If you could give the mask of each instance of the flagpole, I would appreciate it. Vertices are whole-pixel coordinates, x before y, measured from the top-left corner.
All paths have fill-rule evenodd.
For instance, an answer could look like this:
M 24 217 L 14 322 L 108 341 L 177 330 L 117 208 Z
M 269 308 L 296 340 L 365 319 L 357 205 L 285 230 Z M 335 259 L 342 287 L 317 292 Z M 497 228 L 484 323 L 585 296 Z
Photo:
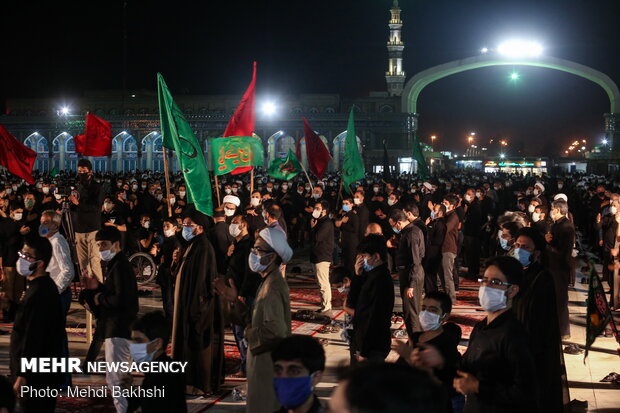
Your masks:
M 300 161 L 300 165 L 306 176 L 311 187 L 312 189 L 313 185 L 309 176 L 306 169 L 305 168 L 302 161 L 301 163 Z
M 250 184 L 250 194 L 251 196 L 254 191 L 254 167 L 253 166 L 251 170 L 251 174 L 250 179 L 251 177 Z
M 215 170 L 214 172 L 214 176 L 216 192 L 217 199 L 218 203 L 218 207 L 222 206 L 221 205 L 220 200 L 220 195 L 218 179 L 218 175 L 215 174 Z
M 164 167 L 165 181 L 167 196 L 167 201 L 168 217 L 172 217 L 172 208 L 170 202 L 170 186 L 169 173 L 167 157 L 167 148 L 163 148 L 163 163 Z

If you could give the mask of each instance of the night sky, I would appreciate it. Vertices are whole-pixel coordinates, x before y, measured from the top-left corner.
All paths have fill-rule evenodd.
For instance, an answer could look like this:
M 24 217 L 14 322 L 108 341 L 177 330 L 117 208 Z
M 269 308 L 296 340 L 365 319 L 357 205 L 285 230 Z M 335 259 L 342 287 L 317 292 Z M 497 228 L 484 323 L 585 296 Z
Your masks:
M 359 98 L 374 90 L 385 90 L 384 73 L 387 67 L 388 10 L 393 0 L 340 0 L 168 1 L 162 2 L 127 0 L 125 21 L 122 0 L 80 2 L 11 0 L 3 3 L 2 32 L 2 101 L 11 97 L 75 97 L 90 89 L 123 89 L 123 21 L 127 30 L 127 89 L 155 89 L 155 73 L 161 70 L 174 94 L 242 93 L 247 85 L 253 60 L 258 60 L 257 94 L 275 96 L 292 93 L 338 93 Z M 528 153 L 550 155 L 577 137 L 602 139 L 603 113 L 610 111 L 607 96 L 599 86 L 575 76 L 552 70 L 522 67 L 514 68 L 521 76 L 516 84 L 507 80 L 513 67 L 495 67 L 461 73 L 429 85 L 421 95 L 419 106 L 421 135 L 437 134 L 439 149 L 463 151 L 466 133 L 472 130 L 485 137 L 509 137 L 512 145 L 524 147 Z M 481 46 L 494 47 L 502 40 L 516 37 L 537 40 L 545 46 L 545 54 L 589 65 L 620 83 L 620 6 L 618 0 L 494 0 L 480 1 L 448 0 L 401 0 L 405 48 L 404 65 L 408 78 L 427 67 L 478 54 Z

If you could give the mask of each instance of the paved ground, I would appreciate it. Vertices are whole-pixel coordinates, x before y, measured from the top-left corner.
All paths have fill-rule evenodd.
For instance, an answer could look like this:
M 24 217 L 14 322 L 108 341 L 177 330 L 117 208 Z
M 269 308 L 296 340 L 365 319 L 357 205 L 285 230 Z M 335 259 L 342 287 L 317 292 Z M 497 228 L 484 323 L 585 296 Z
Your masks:
M 598 381 L 612 371 L 620 372 L 620 358 L 616 350 L 618 346 L 613 338 L 599 337 L 584 365 L 583 355 L 565 355 L 571 398 L 588 402 L 589 412 L 620 412 L 620 387 Z M 295 326 L 295 332 L 309 334 L 326 339 L 327 367 L 323 382 L 318 386 L 318 392 L 321 397 L 328 398 L 336 383 L 336 370 L 340 366 L 348 363 L 349 354 L 346 344 L 340 337 L 340 333 L 321 334 L 316 331 L 321 325 L 306 323 Z M 298 267 L 302 272 L 288 275 L 291 288 L 295 292 L 292 302 L 293 310 L 318 308 L 312 301 L 312 297 L 316 296 L 316 287 L 311 281 L 309 263 L 303 258 L 298 258 L 288 265 L 289 272 Z M 244 381 L 227 379 L 223 393 L 218 397 L 192 399 L 187 401 L 191 412 L 244 412 L 244 402 L 233 400 L 233 389 L 237 388 L 243 391 Z M 464 333 L 461 350 L 464 351 L 471 326 L 475 320 L 483 316 L 475 298 L 477 286 L 473 283 L 464 282 L 453 312 L 454 321 L 462 325 Z M 574 291 L 570 291 L 571 339 L 564 344 L 573 343 L 583 346 L 585 342 L 585 300 L 587 296 L 587 285 L 578 284 Z M 110 400 L 63 400 L 58 411 L 69 412 L 104 412 L 113 411 Z M 70 351 L 73 356 L 84 357 L 87 348 L 80 329 L 74 330 L 70 337 Z M 0 373 L 8 374 L 8 357 L 9 334 L 0 335 Z M 161 304 L 157 290 L 152 296 L 140 298 L 142 312 L 160 308 Z M 84 312 L 77 303 L 73 303 L 69 319 L 73 326 L 84 327 Z M 74 384 L 82 385 L 103 384 L 105 380 L 103 376 L 74 375 Z M 335 311 L 335 320 L 342 320 L 343 316 L 342 311 Z M 397 297 L 395 312 L 400 308 L 400 302 Z M 396 330 L 401 328 L 401 324 L 396 324 L 392 326 Z M 395 354 L 390 354 L 387 359 L 394 358 Z M 228 345 L 232 344 L 228 335 Z

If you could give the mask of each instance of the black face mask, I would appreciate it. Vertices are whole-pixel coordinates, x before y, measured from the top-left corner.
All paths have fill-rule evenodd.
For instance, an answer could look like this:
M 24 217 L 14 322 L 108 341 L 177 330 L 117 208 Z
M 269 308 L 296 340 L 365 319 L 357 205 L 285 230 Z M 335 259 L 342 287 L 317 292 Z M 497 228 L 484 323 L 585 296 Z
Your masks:
M 84 184 L 88 183 L 89 179 L 89 174 L 87 173 L 80 173 L 78 174 L 79 180 L 82 184 Z
M 604 192 L 598 192 L 598 196 L 601 198 L 603 198 L 605 194 Z

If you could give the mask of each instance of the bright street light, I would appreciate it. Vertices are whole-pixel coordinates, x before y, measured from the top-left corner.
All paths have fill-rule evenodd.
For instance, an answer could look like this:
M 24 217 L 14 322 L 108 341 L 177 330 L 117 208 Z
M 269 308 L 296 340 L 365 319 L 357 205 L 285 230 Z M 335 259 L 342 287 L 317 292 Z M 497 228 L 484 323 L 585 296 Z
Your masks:
M 262 108 L 263 112 L 267 115 L 273 115 L 276 111 L 276 107 L 274 103 L 272 102 L 265 102 L 262 106 Z
M 60 110 L 60 114 L 65 116 L 69 114 L 70 113 L 70 109 L 66 106 L 63 106 Z
M 505 158 L 505 154 L 501 153 L 500 156 L 501 159 L 504 159 Z
M 481 54 L 485 54 L 490 50 L 486 47 L 483 47 L 484 48 L 481 48 L 480 52 Z
M 503 55 L 509 57 L 533 57 L 540 56 L 543 51 L 542 45 L 536 42 L 528 41 L 512 40 L 500 44 L 497 49 L 498 52 Z
M 436 138 L 436 135 L 432 135 L 431 138 L 432 142 L 434 142 Z
M 603 145 L 607 145 L 608 142 L 607 139 L 603 139 L 602 141 Z
M 512 74 L 511 72 L 510 79 L 513 80 L 518 80 L 520 76 L 519 75 L 517 72 L 513 72 Z

